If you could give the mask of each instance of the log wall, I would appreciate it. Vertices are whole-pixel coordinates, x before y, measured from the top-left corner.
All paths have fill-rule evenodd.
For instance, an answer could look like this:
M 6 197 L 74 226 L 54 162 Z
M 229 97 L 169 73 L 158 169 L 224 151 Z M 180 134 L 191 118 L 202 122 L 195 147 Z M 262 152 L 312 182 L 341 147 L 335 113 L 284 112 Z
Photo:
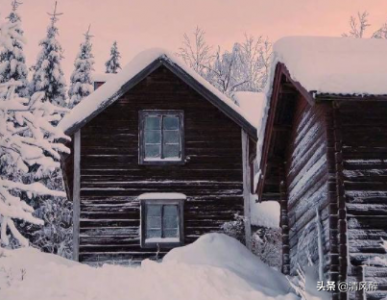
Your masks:
M 330 174 L 328 166 L 327 119 L 328 113 L 325 106 L 316 105 L 312 106 L 301 96 L 299 96 L 296 105 L 290 137 L 290 141 L 287 148 L 286 169 L 287 215 L 289 231 L 288 241 L 289 245 L 290 275 L 297 275 L 297 267 L 309 265 L 309 257 L 315 265 L 319 265 L 318 239 L 321 238 L 323 243 L 323 265 L 325 273 L 329 275 L 331 271 L 329 261 L 331 242 L 329 238 L 331 231 L 331 227 L 329 211 L 328 181 Z M 318 222 L 316 216 L 318 209 L 320 216 L 319 221 L 322 225 L 322 235 L 318 235 Z
M 141 249 L 140 244 L 140 205 L 136 199 L 138 195 L 148 192 L 176 192 L 186 194 L 188 198 L 184 207 L 185 243 L 191 243 L 204 233 L 219 231 L 223 223 L 234 220 L 235 213 L 243 214 L 243 196 L 241 128 L 167 69 L 162 66 L 83 127 L 81 137 L 81 193 L 80 246 L 79 257 L 81 261 L 92 263 L 111 261 L 137 262 L 145 258 L 155 258 L 163 256 L 169 249 Z M 169 165 L 155 166 L 138 164 L 138 116 L 141 109 L 171 109 L 184 110 L 185 118 L 185 146 L 186 162 L 182 165 Z
M 387 103 L 374 101 L 350 102 L 341 101 L 338 108 L 340 115 L 342 127 L 343 159 L 343 169 L 347 219 L 348 252 L 350 264 L 348 281 L 354 281 L 363 278 L 367 281 L 375 282 L 379 285 L 377 291 L 366 293 L 353 293 L 350 299 L 376 299 L 381 299 L 387 297 L 387 255 L 381 244 L 381 240 L 387 240 Z

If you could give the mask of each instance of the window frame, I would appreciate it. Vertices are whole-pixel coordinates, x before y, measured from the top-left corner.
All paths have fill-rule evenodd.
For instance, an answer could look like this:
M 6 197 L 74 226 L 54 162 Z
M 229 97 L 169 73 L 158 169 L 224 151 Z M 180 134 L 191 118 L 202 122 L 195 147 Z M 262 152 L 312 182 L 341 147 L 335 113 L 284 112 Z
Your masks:
M 157 165 L 180 164 L 185 164 L 185 145 L 184 122 L 184 110 L 140 110 L 139 113 L 139 151 L 138 160 L 140 165 Z M 173 115 L 178 116 L 180 121 L 179 125 L 180 139 L 181 137 L 180 146 L 180 159 L 162 159 L 164 158 L 157 159 L 147 160 L 145 156 L 145 120 L 147 116 L 152 115 L 158 115 L 156 114 L 165 115 Z M 161 128 L 161 156 L 163 149 L 163 128 Z
M 140 242 L 142 248 L 158 248 L 159 246 L 162 248 L 172 248 L 184 245 L 184 203 L 185 199 L 156 199 L 152 199 L 140 200 L 141 219 L 140 226 Z M 147 205 L 176 205 L 178 209 L 178 214 L 179 218 L 178 222 L 179 228 L 179 242 L 146 242 L 147 220 Z M 163 223 L 163 219 L 161 219 L 161 223 Z

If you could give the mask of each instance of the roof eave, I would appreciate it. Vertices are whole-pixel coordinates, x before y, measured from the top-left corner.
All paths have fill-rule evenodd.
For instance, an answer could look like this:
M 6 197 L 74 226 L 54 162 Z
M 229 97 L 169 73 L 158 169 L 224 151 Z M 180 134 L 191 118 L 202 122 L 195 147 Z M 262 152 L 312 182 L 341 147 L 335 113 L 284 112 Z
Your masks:
M 242 128 L 243 128 L 255 142 L 257 139 L 257 129 L 242 116 L 236 112 L 214 94 L 196 80 L 182 68 L 168 59 L 168 57 L 160 56 L 127 82 L 99 108 L 80 122 L 74 124 L 65 130 L 65 132 L 68 136 L 72 134 L 82 127 L 88 122 L 117 100 L 136 85 L 148 75 L 158 68 L 163 65 L 185 82 L 192 88 L 224 113 Z

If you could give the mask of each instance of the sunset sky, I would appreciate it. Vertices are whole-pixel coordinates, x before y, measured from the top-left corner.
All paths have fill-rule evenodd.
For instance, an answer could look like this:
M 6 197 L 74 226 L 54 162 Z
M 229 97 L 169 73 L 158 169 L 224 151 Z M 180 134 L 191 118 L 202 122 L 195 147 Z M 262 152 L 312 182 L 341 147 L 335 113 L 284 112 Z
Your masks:
M 180 45 L 184 32 L 192 32 L 197 25 L 205 30 L 208 43 L 224 48 L 230 48 L 234 42 L 242 40 L 245 33 L 256 36 L 267 36 L 273 41 L 288 35 L 314 35 L 337 36 L 349 30 L 348 21 L 351 15 L 364 10 L 368 10 L 371 26 L 368 30 L 368 36 L 387 20 L 387 0 L 190 0 L 58 0 L 59 11 L 64 13 L 58 24 L 60 32 L 59 40 L 65 51 L 63 65 L 67 82 L 83 35 L 90 23 L 92 27 L 94 53 L 96 60 L 96 72 L 104 72 L 103 64 L 107 60 L 112 42 L 117 39 L 122 57 L 122 64 L 127 63 L 135 54 L 144 49 L 152 47 L 163 47 L 176 51 Z M 34 64 L 39 50 L 38 41 L 44 37 L 49 20 L 47 12 L 52 10 L 55 0 L 24 0 L 19 12 L 23 20 L 23 26 L 27 40 L 26 52 L 28 65 Z M 0 0 L 0 9 L 1 17 L 8 16 L 11 0 Z

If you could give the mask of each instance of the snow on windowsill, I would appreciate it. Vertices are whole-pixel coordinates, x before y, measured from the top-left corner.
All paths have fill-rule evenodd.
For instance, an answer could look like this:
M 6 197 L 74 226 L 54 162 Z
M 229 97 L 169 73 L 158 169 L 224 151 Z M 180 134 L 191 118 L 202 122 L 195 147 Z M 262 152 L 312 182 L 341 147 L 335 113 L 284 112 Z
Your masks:
M 154 238 L 147 238 L 145 239 L 145 243 L 157 244 L 158 243 L 179 243 L 180 241 L 180 239 L 178 238 L 162 238 L 156 237 Z
M 188 197 L 184 194 L 180 193 L 145 193 L 138 196 L 138 200 L 180 200 L 184 200 Z
M 172 162 L 170 161 L 175 162 L 182 161 L 181 158 L 177 157 L 175 158 L 162 158 L 164 159 L 158 158 L 146 158 L 145 157 L 144 162 L 165 162 L 163 161 Z

